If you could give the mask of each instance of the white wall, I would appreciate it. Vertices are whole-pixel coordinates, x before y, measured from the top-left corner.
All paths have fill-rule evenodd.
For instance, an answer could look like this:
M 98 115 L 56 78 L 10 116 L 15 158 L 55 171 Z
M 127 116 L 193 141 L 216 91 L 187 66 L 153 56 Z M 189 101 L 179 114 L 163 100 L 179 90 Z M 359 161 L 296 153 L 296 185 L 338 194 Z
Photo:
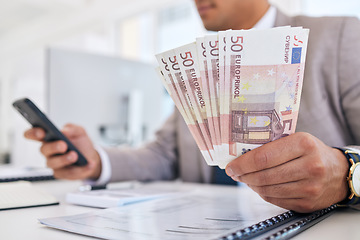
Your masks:
M 12 107 L 12 101 L 26 96 L 34 100 L 43 108 L 46 106 L 45 97 L 45 80 L 44 76 L 45 54 L 43 50 L 39 49 L 30 53 L 21 58 L 20 57 L 16 63 L 16 68 L 11 69 L 8 76 L 10 85 L 9 87 L 10 91 L 7 93 L 8 97 L 5 105 L 2 106 L 5 113 L 5 123 L 7 123 L 3 129 L 7 129 L 6 134 L 8 138 L 5 145 L 3 145 L 4 149 L 10 151 L 13 159 L 18 159 L 14 162 L 14 165 L 20 165 L 37 166 L 41 167 L 45 166 L 45 161 L 39 151 L 40 144 L 36 142 L 27 140 L 23 136 L 23 132 L 30 127 L 29 123 L 22 118 Z

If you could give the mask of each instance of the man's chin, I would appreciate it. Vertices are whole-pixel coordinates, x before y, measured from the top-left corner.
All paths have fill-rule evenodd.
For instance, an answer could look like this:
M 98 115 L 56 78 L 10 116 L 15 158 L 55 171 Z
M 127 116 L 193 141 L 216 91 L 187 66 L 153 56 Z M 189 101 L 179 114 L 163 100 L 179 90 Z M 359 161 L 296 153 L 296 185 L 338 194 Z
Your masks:
M 219 24 L 204 24 L 205 29 L 209 31 L 219 31 L 226 30 L 228 29 L 223 29 L 225 28 L 219 26 Z

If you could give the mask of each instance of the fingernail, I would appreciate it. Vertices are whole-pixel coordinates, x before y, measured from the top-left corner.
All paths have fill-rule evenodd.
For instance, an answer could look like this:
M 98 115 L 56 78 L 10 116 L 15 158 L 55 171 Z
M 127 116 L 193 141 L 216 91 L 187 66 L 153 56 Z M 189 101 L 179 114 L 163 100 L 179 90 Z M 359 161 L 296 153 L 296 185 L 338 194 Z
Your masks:
M 63 151 L 63 145 L 60 143 L 59 142 L 56 146 L 57 150 L 62 151 Z
M 38 138 L 39 139 L 43 137 L 40 131 L 35 131 L 35 135 L 37 139 Z
M 227 167 L 226 170 L 227 175 L 232 176 L 234 176 L 234 171 L 229 167 Z
M 233 180 L 237 182 L 239 182 L 239 181 L 238 177 L 231 177 L 232 179 Z
M 69 153 L 67 156 L 67 160 L 70 162 L 73 162 L 75 159 L 75 155 L 73 153 Z
M 69 126 L 65 126 L 62 130 L 62 132 L 67 132 L 71 131 L 71 128 Z
M 70 162 L 72 162 L 73 158 L 71 154 L 70 153 L 67 157 L 67 160 Z

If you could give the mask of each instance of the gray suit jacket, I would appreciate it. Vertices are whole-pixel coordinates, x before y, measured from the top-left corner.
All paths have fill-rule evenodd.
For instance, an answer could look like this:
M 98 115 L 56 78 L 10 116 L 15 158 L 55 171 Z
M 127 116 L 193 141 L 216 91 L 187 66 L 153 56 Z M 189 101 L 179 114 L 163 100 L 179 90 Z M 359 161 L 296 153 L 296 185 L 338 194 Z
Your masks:
M 276 22 L 276 26 L 290 25 L 295 26 L 302 26 L 310 29 L 310 33 L 303 88 L 297 130 L 310 133 L 320 139 L 328 145 L 340 147 L 351 145 L 360 145 L 360 22 L 357 18 L 339 17 L 333 17 L 315 18 L 302 16 L 294 17 L 289 17 L 278 11 Z M 179 112 L 176 110 L 157 133 L 156 140 L 139 149 L 106 149 L 110 159 L 112 170 L 111 181 L 132 180 L 164 180 L 180 178 L 184 181 L 210 183 L 212 178 L 212 168 L 207 166 L 200 153 L 197 146 Z

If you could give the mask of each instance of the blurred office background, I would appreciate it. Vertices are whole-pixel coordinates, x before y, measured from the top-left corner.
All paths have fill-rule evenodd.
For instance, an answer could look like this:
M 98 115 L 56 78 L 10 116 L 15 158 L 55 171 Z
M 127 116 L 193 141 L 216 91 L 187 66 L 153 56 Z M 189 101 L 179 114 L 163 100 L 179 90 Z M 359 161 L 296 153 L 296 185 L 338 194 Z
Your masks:
M 153 69 L 156 63 L 154 55 L 159 52 L 185 44 L 206 33 L 198 16 L 192 0 L 10 0 L 0 0 L 0 164 L 10 162 L 16 166 L 45 166 L 45 162 L 39 151 L 40 144 L 23 139 L 23 131 L 30 126 L 11 106 L 12 101 L 21 97 L 30 97 L 61 128 L 67 121 L 85 126 L 95 143 L 101 145 L 120 145 L 124 144 L 136 146 L 151 139 L 155 131 L 172 111 L 173 105 L 163 89 Z M 289 15 L 304 14 L 313 16 L 334 15 L 347 15 L 360 16 L 360 1 L 356 0 L 272 0 L 271 2 Z

